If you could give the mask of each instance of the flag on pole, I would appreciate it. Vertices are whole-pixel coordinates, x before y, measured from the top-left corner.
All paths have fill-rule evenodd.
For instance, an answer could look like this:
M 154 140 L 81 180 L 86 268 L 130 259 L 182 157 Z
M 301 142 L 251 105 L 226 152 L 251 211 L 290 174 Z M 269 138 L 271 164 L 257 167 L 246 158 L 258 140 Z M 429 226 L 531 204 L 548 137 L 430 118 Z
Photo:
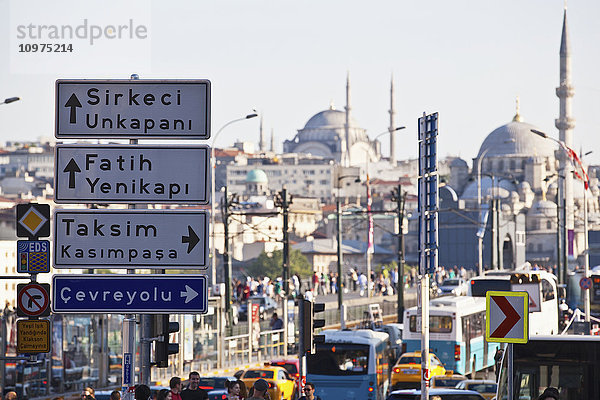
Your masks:
M 368 239 L 367 254 L 374 254 L 374 234 L 373 219 L 371 211 L 372 201 L 369 182 L 369 178 L 367 174 L 366 186 L 367 190 L 367 202 L 368 224 Z
M 587 173 L 580 159 L 577 155 L 575 151 L 568 147 L 566 147 L 567 153 L 571 160 L 574 167 L 574 172 L 575 176 L 583 182 L 586 191 L 589 187 L 589 178 Z

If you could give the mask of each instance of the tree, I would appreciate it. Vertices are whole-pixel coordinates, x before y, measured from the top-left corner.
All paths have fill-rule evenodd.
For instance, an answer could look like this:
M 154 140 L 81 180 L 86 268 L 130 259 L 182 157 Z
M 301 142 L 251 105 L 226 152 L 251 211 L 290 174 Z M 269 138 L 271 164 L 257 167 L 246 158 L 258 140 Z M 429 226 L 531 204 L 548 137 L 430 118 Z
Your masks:
M 261 253 L 256 260 L 254 260 L 247 269 L 248 274 L 254 277 L 263 276 L 267 276 L 272 279 L 275 279 L 282 276 L 283 254 L 283 250 L 276 250 L 270 254 L 265 252 Z M 296 274 L 301 277 L 308 277 L 312 275 L 312 267 L 305 256 L 298 250 L 290 250 L 290 276 Z

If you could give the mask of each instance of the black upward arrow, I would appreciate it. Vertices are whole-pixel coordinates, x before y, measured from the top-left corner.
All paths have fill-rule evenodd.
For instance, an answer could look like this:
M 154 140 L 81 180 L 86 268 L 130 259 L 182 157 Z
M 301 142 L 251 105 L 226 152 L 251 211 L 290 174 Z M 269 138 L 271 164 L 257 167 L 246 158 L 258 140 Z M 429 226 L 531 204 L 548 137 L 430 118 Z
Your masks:
M 69 174 L 69 186 L 67 186 L 71 189 L 75 189 L 75 173 L 77 172 L 81 172 L 81 171 L 78 165 L 72 157 L 71 159 L 67 165 L 64 169 L 63 172 L 68 172 Z
M 81 108 L 82 106 L 75 93 L 73 93 L 65 104 L 65 107 L 70 107 L 70 123 L 75 125 L 76 121 L 76 107 Z
M 188 236 L 182 236 L 182 243 L 188 243 L 187 255 L 188 254 L 193 250 L 193 249 L 200 239 L 199 238 L 193 230 L 191 226 L 188 225 Z

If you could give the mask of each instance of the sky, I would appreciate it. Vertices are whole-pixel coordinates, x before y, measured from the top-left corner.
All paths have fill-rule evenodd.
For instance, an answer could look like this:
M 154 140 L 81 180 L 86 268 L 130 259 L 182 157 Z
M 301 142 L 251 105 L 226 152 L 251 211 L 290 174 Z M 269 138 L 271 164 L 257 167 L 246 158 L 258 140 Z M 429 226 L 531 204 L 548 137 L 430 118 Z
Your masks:
M 388 129 L 389 89 L 392 74 L 396 93 L 396 124 L 408 128 L 398 133 L 396 155 L 400 159 L 417 157 L 417 119 L 424 113 L 439 112 L 439 155 L 461 156 L 471 164 L 487 134 L 514 118 L 516 96 L 520 97 L 521 118 L 558 139 L 554 119 L 558 117 L 559 101 L 554 92 L 559 83 L 559 51 L 564 5 L 563 0 L 420 0 L 375 0 L 370 2 L 350 0 L 286 0 L 56 1 L 0 0 L 0 87 L 0 98 L 19 96 L 22 101 L 0 106 L 0 142 L 26 140 L 54 136 L 55 79 L 126 79 L 136 72 L 143 79 L 209 79 L 212 83 L 212 128 L 214 133 L 227 122 L 257 110 L 262 116 L 267 138 L 273 130 L 278 151 L 315 114 L 334 104 L 338 110 L 344 108 L 346 74 L 350 75 L 352 116 L 372 138 Z M 573 116 L 576 120 L 573 148 L 592 152 L 587 161 L 600 165 L 600 48 L 600 3 L 596 0 L 569 1 L 567 12 L 572 53 Z M 235 139 L 258 142 L 259 122 L 257 118 L 229 125 L 215 143 L 218 147 L 230 145 Z M 85 24 L 87 37 L 39 38 L 27 31 L 27 26 L 70 26 L 74 29 Z M 91 38 L 91 25 L 104 29 L 115 24 L 132 26 L 119 38 Z M 72 51 L 27 53 L 25 45 L 37 44 L 72 45 Z M 383 155 L 389 155 L 387 135 L 381 137 Z

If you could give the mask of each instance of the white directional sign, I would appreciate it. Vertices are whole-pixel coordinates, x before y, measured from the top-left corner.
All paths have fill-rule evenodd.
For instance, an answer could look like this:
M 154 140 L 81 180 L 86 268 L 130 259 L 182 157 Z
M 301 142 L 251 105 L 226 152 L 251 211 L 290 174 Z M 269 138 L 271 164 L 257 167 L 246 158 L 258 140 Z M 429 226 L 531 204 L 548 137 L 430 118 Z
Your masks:
M 54 268 L 153 268 L 204 269 L 208 267 L 208 214 L 204 211 L 152 210 L 56 210 L 54 214 Z
M 208 139 L 210 135 L 210 97 L 211 85 L 209 80 L 56 80 L 56 126 L 55 137 L 60 138 L 106 138 L 110 137 L 133 138 L 185 138 Z
M 55 152 L 55 202 L 60 203 L 168 203 L 209 204 L 209 146 L 169 146 L 143 145 L 130 146 L 122 145 L 77 145 L 57 145 Z

